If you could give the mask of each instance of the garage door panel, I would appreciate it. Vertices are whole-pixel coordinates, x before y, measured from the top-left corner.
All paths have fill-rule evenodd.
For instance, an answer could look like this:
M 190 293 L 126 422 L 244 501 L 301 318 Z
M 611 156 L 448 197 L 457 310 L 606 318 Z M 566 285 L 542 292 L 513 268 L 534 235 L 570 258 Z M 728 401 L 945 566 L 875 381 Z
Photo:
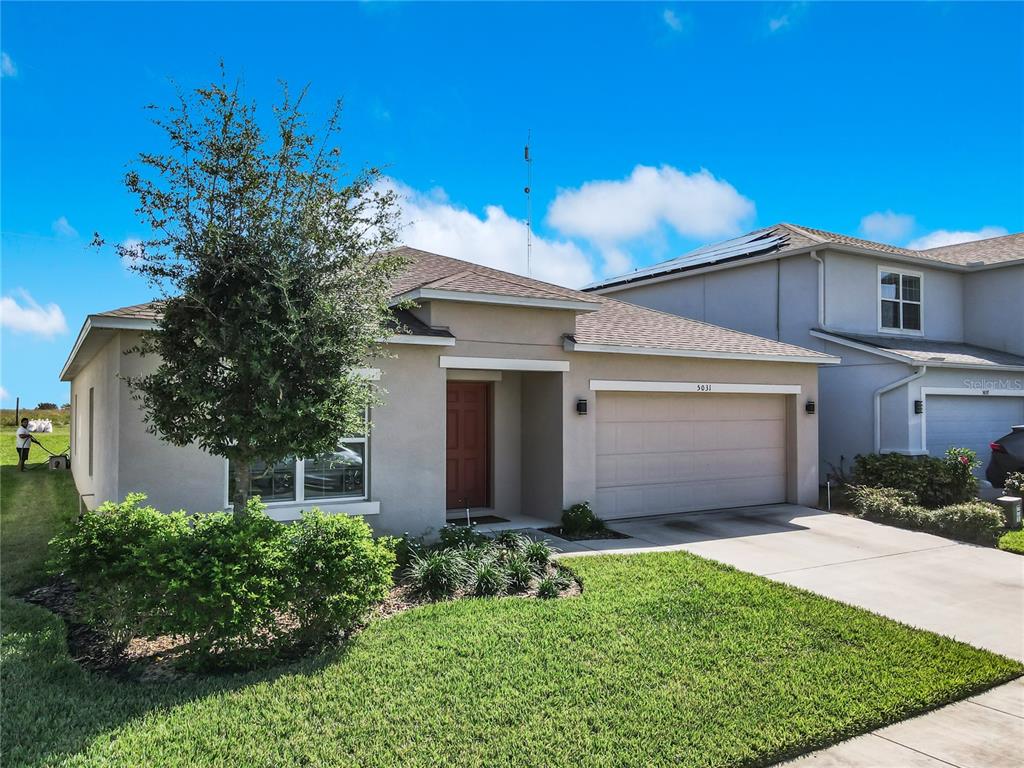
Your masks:
M 600 515 L 610 518 L 647 515 L 784 501 L 786 488 L 785 403 L 783 396 L 646 393 L 601 393 L 597 403 L 597 508 Z
M 927 451 L 934 456 L 942 456 L 949 447 L 966 447 L 975 451 L 983 464 L 975 473 L 981 476 L 990 458 L 989 443 L 1009 432 L 1012 425 L 1024 423 L 1024 397 L 967 395 L 928 395 L 925 411 Z

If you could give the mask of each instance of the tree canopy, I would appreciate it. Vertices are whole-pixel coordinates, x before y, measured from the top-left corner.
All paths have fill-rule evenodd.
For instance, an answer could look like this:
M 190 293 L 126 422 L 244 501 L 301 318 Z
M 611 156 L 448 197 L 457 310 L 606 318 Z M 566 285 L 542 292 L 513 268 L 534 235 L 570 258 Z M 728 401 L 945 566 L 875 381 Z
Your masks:
M 334 451 L 340 437 L 363 429 L 365 409 L 375 400 L 375 391 L 359 372 L 391 332 L 390 288 L 403 263 L 395 252 L 397 205 L 376 167 L 347 174 L 337 142 L 342 103 L 337 102 L 318 135 L 310 129 L 302 108 L 305 89 L 294 99 L 286 88 L 272 112 L 273 133 L 263 130 L 255 103 L 244 101 L 239 84 L 228 85 L 222 68 L 220 81 L 185 94 L 153 120 L 168 140 L 163 152 L 142 152 L 125 176 L 125 184 L 138 200 L 136 211 L 152 235 L 147 239 L 114 246 L 128 268 L 146 277 L 161 295 L 162 311 L 154 331 L 144 334 L 139 352 L 160 358 L 154 371 L 128 380 L 133 393 L 141 401 L 149 429 L 174 445 L 195 445 L 232 461 L 235 513 L 241 513 L 248 495 L 250 466 L 258 460 L 270 464 L 291 456 L 314 456 Z

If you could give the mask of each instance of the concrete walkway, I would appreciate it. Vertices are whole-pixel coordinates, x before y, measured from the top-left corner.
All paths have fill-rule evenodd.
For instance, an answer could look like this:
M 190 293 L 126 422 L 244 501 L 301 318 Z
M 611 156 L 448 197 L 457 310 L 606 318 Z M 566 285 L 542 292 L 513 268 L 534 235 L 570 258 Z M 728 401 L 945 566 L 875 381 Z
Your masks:
M 978 696 L 951 705 L 919 717 L 903 721 L 786 763 L 786 768 L 949 768 L 1019 768 L 1024 762 L 1024 680 L 1019 679 Z
M 779 505 L 613 522 L 610 527 L 631 537 L 627 539 L 555 543 L 567 556 L 654 551 L 684 550 L 875 612 L 882 615 L 1024 661 L 1024 557 L 795 505 Z M 865 735 L 788 763 L 786 768 L 904 768 L 954 766 L 961 768 L 1007 768 L 1024 766 L 1024 680 L 1018 680 L 981 695 Z

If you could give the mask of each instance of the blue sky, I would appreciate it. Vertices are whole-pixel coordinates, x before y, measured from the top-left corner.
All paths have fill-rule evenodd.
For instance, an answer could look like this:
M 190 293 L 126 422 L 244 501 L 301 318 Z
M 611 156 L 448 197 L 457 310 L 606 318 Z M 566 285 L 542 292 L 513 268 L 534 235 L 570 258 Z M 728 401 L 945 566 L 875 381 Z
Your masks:
M 349 165 L 383 164 L 402 197 L 408 244 L 519 271 L 525 270 L 523 140 L 533 130 L 535 247 L 533 275 L 572 285 L 677 255 L 690 247 L 782 220 L 903 244 L 931 243 L 1024 230 L 1024 5 L 1018 3 L 718 4 L 184 4 L 5 4 L 2 8 L 2 166 L 1 403 L 68 400 L 58 373 L 86 314 L 153 298 L 145 283 L 125 270 L 114 254 L 88 248 L 92 231 L 116 242 L 143 235 L 120 177 L 136 152 L 161 148 L 143 106 L 172 100 L 171 78 L 187 88 L 212 80 L 220 57 L 262 106 L 278 96 L 278 79 L 311 86 L 309 110 L 320 116 L 335 97 L 345 98 L 343 143 Z

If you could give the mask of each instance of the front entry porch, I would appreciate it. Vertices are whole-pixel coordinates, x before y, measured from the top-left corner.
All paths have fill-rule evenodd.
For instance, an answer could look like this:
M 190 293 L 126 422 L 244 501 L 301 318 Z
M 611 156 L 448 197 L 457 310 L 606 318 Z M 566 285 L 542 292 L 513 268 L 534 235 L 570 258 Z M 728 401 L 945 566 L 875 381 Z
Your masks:
M 464 523 L 467 518 L 478 524 L 518 528 L 552 524 L 560 518 L 563 492 L 562 449 L 563 371 L 448 369 L 446 392 L 446 521 Z

